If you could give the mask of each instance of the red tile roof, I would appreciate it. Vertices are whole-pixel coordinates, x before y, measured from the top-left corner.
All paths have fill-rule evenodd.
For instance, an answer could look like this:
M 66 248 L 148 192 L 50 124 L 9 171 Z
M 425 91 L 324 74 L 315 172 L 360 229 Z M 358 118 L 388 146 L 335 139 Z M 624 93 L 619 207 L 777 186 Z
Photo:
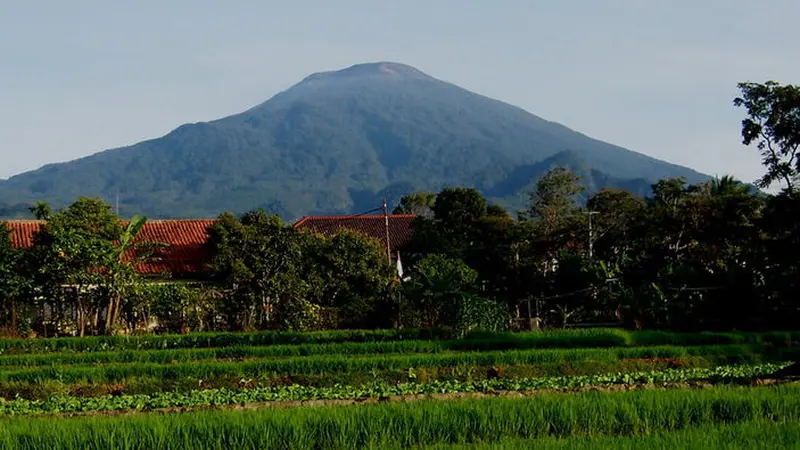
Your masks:
M 139 267 L 139 272 L 147 274 L 155 274 L 168 272 L 174 275 L 200 273 L 206 271 L 206 264 L 210 261 L 210 256 L 206 250 L 205 245 L 209 237 L 207 229 L 215 223 L 215 219 L 192 219 L 190 220 L 155 220 L 146 222 L 136 240 L 138 242 L 153 242 L 168 243 L 168 247 L 156 250 L 153 261 Z
M 362 215 L 360 216 L 310 216 L 304 217 L 297 222 L 294 227 L 313 231 L 328 237 L 332 236 L 344 229 L 349 229 L 377 239 L 385 249 L 386 243 L 385 216 L 381 215 Z M 411 225 L 416 215 L 389 215 L 389 234 L 390 246 L 393 256 L 404 245 L 408 242 L 411 236 Z
M 30 220 L 10 220 L 5 221 L 10 231 L 12 246 L 16 248 L 24 248 L 32 246 L 34 234 L 38 231 L 41 225 L 45 223 L 44 221 Z
M 139 272 L 143 274 L 152 275 L 168 272 L 174 275 L 189 274 L 203 272 L 210 256 L 205 251 L 204 245 L 208 238 L 207 229 L 216 221 L 212 219 L 193 219 L 191 220 L 157 220 L 147 221 L 137 237 L 135 242 L 142 243 L 166 243 L 169 247 L 157 249 L 151 261 L 138 267 Z M 11 232 L 12 245 L 17 248 L 23 248 L 33 246 L 33 236 L 44 222 L 31 220 L 11 220 L 6 222 Z
M 188 219 L 186 220 L 157 220 L 147 221 L 137 237 L 136 242 L 141 243 L 151 242 L 169 244 L 166 248 L 157 249 L 151 261 L 138 267 L 139 272 L 146 275 L 156 275 L 167 272 L 175 276 L 203 273 L 210 258 L 205 249 L 205 244 L 208 238 L 207 229 L 214 223 L 216 219 Z M 313 231 L 329 238 L 344 229 L 354 230 L 376 239 L 385 247 L 386 243 L 384 215 L 365 215 L 363 216 L 307 216 L 295 223 L 294 227 Z M 11 232 L 12 245 L 18 249 L 33 246 L 33 237 L 45 221 L 25 220 L 10 220 L 6 222 Z M 393 256 L 411 238 L 411 224 L 416 215 L 389 215 L 389 229 L 391 248 Z

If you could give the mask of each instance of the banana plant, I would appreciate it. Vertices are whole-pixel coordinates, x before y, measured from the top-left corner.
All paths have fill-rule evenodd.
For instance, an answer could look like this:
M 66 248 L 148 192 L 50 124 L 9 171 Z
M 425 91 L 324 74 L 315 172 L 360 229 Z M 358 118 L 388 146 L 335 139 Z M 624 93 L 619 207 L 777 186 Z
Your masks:
M 120 235 L 118 244 L 115 248 L 112 263 L 109 268 L 109 299 L 106 314 L 105 329 L 106 333 L 112 331 L 118 322 L 122 303 L 126 295 L 132 291 L 138 283 L 138 275 L 135 267 L 150 258 L 155 249 L 166 246 L 166 244 L 149 242 L 136 242 L 137 237 L 146 223 L 146 217 L 134 216 Z

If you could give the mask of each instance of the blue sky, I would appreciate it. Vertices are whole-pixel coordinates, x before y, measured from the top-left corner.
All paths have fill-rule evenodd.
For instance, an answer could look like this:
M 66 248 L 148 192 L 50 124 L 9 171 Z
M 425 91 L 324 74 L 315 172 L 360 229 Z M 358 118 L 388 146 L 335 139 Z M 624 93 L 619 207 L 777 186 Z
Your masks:
M 507 102 L 600 139 L 711 174 L 733 174 L 749 182 L 761 174 L 758 153 L 740 145 L 739 124 L 744 112 L 733 107 L 737 81 L 775 81 L 800 84 L 800 60 L 795 29 L 800 7 L 796 0 L 693 0 L 540 0 L 315 0 L 277 1 L 143 0 L 125 2 L 108 0 L 0 0 L 0 177 L 160 136 L 186 122 L 210 120 L 248 109 L 314 72 L 384 59 L 409 64 L 433 76 Z

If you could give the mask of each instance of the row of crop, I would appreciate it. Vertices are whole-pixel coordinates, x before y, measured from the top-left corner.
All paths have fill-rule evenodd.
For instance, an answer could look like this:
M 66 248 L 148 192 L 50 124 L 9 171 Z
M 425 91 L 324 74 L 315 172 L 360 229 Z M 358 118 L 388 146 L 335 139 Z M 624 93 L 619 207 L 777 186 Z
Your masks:
M 241 346 L 289 345 L 376 342 L 382 343 L 413 340 L 449 340 L 453 338 L 450 331 L 438 329 L 393 329 L 389 330 L 343 330 L 300 333 L 284 332 L 228 333 L 201 333 L 182 335 L 136 336 L 104 336 L 77 338 L 33 339 L 0 339 L 0 354 L 68 352 L 99 352 L 129 350 L 151 350 L 207 348 Z M 629 331 L 618 329 L 589 329 L 585 330 L 558 330 L 542 332 L 512 333 L 499 334 L 476 332 L 466 337 L 464 347 L 482 350 L 505 348 L 568 348 L 669 345 L 714 345 L 762 343 L 789 345 L 800 343 L 800 331 L 714 333 L 710 332 L 684 333 L 656 331 Z
M 189 348 L 157 350 L 133 350 L 90 352 L 60 352 L 37 354 L 22 354 L 0 355 L 0 369 L 63 365 L 125 363 L 168 363 L 210 360 L 238 360 L 245 359 L 339 355 L 343 356 L 360 355 L 407 354 L 413 353 L 436 354 L 444 352 L 518 350 L 541 348 L 540 342 L 536 339 L 514 338 L 477 338 L 462 340 L 407 340 L 376 342 L 350 342 L 315 344 Z
M 652 449 L 692 449 L 715 450 L 750 449 L 796 449 L 800 440 L 800 421 L 778 422 L 762 419 L 722 425 L 706 424 L 681 430 L 643 434 L 615 436 L 581 436 L 565 438 L 521 439 L 504 439 L 472 444 L 442 444 L 419 447 L 429 450 L 526 450 L 533 448 L 540 450 L 629 450 Z
M 746 363 L 794 359 L 800 356 L 800 347 L 777 348 L 758 345 L 732 345 L 726 346 L 609 348 L 605 349 L 563 349 L 425 354 L 400 354 L 357 356 L 345 358 L 337 355 L 330 355 L 276 359 L 265 359 L 230 362 L 218 361 L 208 361 L 168 364 L 148 363 L 60 366 L 39 367 L 30 369 L 0 371 L 0 381 L 31 382 L 40 382 L 44 380 L 101 382 L 122 381 L 132 377 L 152 377 L 164 379 L 192 378 L 201 379 L 224 375 L 247 377 L 257 377 L 266 374 L 331 374 L 358 371 L 374 371 L 423 367 L 490 366 L 525 365 L 549 363 L 562 364 L 579 361 L 613 361 L 628 359 L 674 358 L 692 356 L 708 357 L 720 362 L 735 363 Z
M 104 336 L 21 339 L 0 339 L 0 353 L 43 353 L 68 351 L 79 352 L 155 349 L 200 348 L 239 346 L 289 345 L 317 343 L 356 342 L 378 342 L 404 340 L 435 339 L 451 338 L 451 332 L 438 329 L 386 329 L 384 330 L 333 330 L 309 332 L 295 332 L 275 331 L 219 333 L 215 332 L 172 335 Z
M 325 408 L 260 409 L 248 411 L 209 411 L 164 415 L 143 414 L 113 417 L 65 418 L 57 421 L 51 417 L 4 420 L 0 429 L 0 443 L 8 448 L 114 448 L 118 449 L 251 448 L 333 449 L 346 448 L 412 448 L 420 445 L 485 443 L 511 439 L 567 438 L 577 436 L 631 436 L 768 419 L 775 422 L 796 421 L 800 414 L 800 389 L 796 386 L 765 388 L 718 388 L 703 390 L 647 390 L 615 393 L 593 392 L 565 395 L 553 394 L 524 399 L 497 398 L 446 401 L 394 402 L 379 405 Z
M 387 384 L 374 384 L 362 386 L 338 386 L 319 388 L 297 385 L 249 389 L 217 389 L 197 390 L 185 393 L 165 392 L 148 395 L 124 395 L 87 398 L 83 397 L 55 396 L 42 401 L 18 399 L 8 401 L 0 399 L 0 414 L 70 413 L 68 412 L 151 409 L 196 406 L 214 406 L 264 402 L 355 399 L 407 395 L 499 391 L 509 391 L 574 388 L 588 386 L 602 386 L 620 384 L 630 385 L 650 383 L 670 383 L 704 380 L 719 382 L 767 376 L 785 365 L 783 364 L 724 366 L 707 369 L 676 369 L 652 372 L 627 373 L 523 379 L 497 379 L 461 382 L 453 381 L 444 382 Z
M 132 350 L 76 353 L 72 352 L 63 352 L 40 354 L 17 354 L 0 356 L 0 370 L 45 366 L 93 364 L 128 363 L 170 363 L 212 360 L 234 360 L 334 355 L 378 355 L 419 353 L 428 354 L 461 351 L 479 351 L 520 350 L 541 348 L 540 343 L 530 335 L 518 337 L 498 338 L 478 338 L 463 340 L 418 340 L 375 342 L 353 342 L 318 344 L 219 347 L 205 348 L 190 348 L 159 350 Z M 542 358 L 552 354 L 554 360 L 560 357 L 562 349 L 550 350 L 543 349 Z M 747 353 L 759 351 L 769 344 L 748 344 Z M 637 350 L 628 357 L 654 357 L 645 350 Z M 593 354 L 606 354 L 613 358 L 615 353 L 602 350 Z
M 426 383 L 434 381 L 475 381 L 498 378 L 515 379 L 610 373 L 645 372 L 679 368 L 711 368 L 727 364 L 730 358 L 722 356 L 692 357 L 598 361 L 588 360 L 531 364 L 527 365 L 424 367 L 379 370 L 375 369 L 333 373 L 284 375 L 272 373 L 249 377 L 233 374 L 224 374 L 200 379 L 192 377 L 170 379 L 148 376 L 129 377 L 124 380 L 104 382 L 43 380 L 39 382 L 0 381 L 0 398 L 42 400 L 55 395 L 65 395 L 79 397 L 97 397 L 107 395 L 136 394 L 151 394 L 161 392 L 187 392 L 199 389 L 234 389 L 299 385 L 314 387 L 329 387 L 337 385 L 364 385 L 377 383 L 392 384 L 411 382 Z

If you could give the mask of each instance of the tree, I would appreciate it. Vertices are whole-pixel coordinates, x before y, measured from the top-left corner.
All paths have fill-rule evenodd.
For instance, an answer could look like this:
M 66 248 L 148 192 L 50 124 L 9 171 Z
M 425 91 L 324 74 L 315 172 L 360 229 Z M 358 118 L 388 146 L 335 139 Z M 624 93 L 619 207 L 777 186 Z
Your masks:
M 122 234 L 122 225 L 109 206 L 99 199 L 81 198 L 70 206 L 51 215 L 48 221 L 34 237 L 33 257 L 38 270 L 35 279 L 55 313 L 56 327 L 60 328 L 64 313 L 75 313 L 79 335 L 84 336 L 88 324 L 97 332 L 99 322 L 100 304 L 108 304 L 101 298 L 104 293 L 99 287 L 107 286 L 107 275 L 117 256 L 116 245 Z
M 313 302 L 322 306 L 337 308 L 340 312 L 341 324 L 347 327 L 369 327 L 377 324 L 388 325 L 390 317 L 382 316 L 378 306 L 386 306 L 387 290 L 394 276 L 393 271 L 387 261 L 380 243 L 372 238 L 351 230 L 343 230 L 330 238 L 310 236 L 305 250 L 304 277 L 314 288 Z
M 293 319 L 301 320 L 294 313 L 305 309 L 309 285 L 301 278 L 302 248 L 297 230 L 287 226 L 275 215 L 268 215 L 262 211 L 253 211 L 243 215 L 239 219 L 228 213 L 222 215 L 209 231 L 210 237 L 208 244 L 212 257 L 211 267 L 215 279 L 231 290 L 231 295 L 224 305 L 229 328 L 233 330 L 244 330 L 256 328 L 294 328 L 294 322 L 285 320 L 290 312 Z
M 793 194 L 796 188 L 800 171 L 800 161 L 797 154 L 800 143 L 800 86 L 782 85 L 774 81 L 768 81 L 764 84 L 748 82 L 737 84 L 742 94 L 733 100 L 736 107 L 744 107 L 747 111 L 747 116 L 742 122 L 742 136 L 745 146 L 755 143 L 761 154 L 763 164 L 768 171 L 758 182 L 759 187 L 766 188 L 778 181 L 784 182 L 787 193 Z
M 615 265 L 621 264 L 627 252 L 631 247 L 632 232 L 640 220 L 645 208 L 644 199 L 635 196 L 628 191 L 613 189 L 604 189 L 593 195 L 587 202 L 587 209 L 594 213 L 592 235 L 594 254 L 598 259 L 608 261 Z
M 393 214 L 411 214 L 423 217 L 429 218 L 433 216 L 433 209 L 436 199 L 436 194 L 429 192 L 420 192 L 403 196 L 400 201 L 398 206 L 393 210 Z
M 463 234 L 467 233 L 469 228 L 481 218 L 487 216 L 487 209 L 489 205 L 486 199 L 474 188 L 446 188 L 439 193 L 433 206 L 434 218 L 440 222 L 444 228 L 450 230 L 456 234 Z
M 483 298 L 478 295 L 478 272 L 472 269 L 462 261 L 438 254 L 433 254 L 427 256 L 414 267 L 408 283 L 403 286 L 404 297 L 409 301 L 404 310 L 404 321 L 411 326 L 443 326 L 453 328 L 460 337 L 475 328 L 499 331 L 507 328 L 509 316 L 506 307 L 494 301 Z
M 34 216 L 38 220 L 48 220 L 52 214 L 52 210 L 50 206 L 46 203 L 42 202 L 36 202 L 34 206 L 29 208 L 29 210 Z
M 433 218 L 418 217 L 412 225 L 412 238 L 406 249 L 415 261 L 425 255 L 435 253 L 445 254 L 455 258 L 464 260 L 471 249 L 480 237 L 479 222 L 488 217 L 494 217 L 502 215 L 504 211 L 490 205 L 486 199 L 474 188 L 446 188 L 436 195 L 436 200 L 433 206 Z
M 530 201 L 529 209 L 521 213 L 524 219 L 535 221 L 541 224 L 542 230 L 548 234 L 563 226 L 564 222 L 573 219 L 580 211 L 577 199 L 584 189 L 578 183 L 581 178 L 564 168 L 558 167 L 550 170 L 537 181 L 536 188 L 533 192 L 529 193 Z
M 105 285 L 108 297 L 104 327 L 105 333 L 112 332 L 119 324 L 120 313 L 123 307 L 125 299 L 136 292 L 141 286 L 141 278 L 135 267 L 150 258 L 155 248 L 164 246 L 163 244 L 151 242 L 138 243 L 136 239 L 146 222 L 146 217 L 134 216 L 120 235 L 106 270 Z
M 534 259 L 533 263 L 538 267 L 542 275 L 554 270 L 554 263 L 558 252 L 569 245 L 573 246 L 586 240 L 578 235 L 582 230 L 583 219 L 582 210 L 577 200 L 578 195 L 583 192 L 583 188 L 578 184 L 579 177 L 568 170 L 558 167 L 550 170 L 537 181 L 536 189 L 529 193 L 530 199 L 530 207 L 526 210 L 520 212 L 520 218 L 530 237 L 527 247 L 528 256 Z
M 4 222 L 0 222 L 0 322 L 10 327 L 11 331 L 17 332 L 19 327 L 20 311 L 22 305 L 21 298 L 27 287 L 28 279 L 22 272 L 22 266 L 23 252 L 13 247 L 10 235 L 10 231 Z
M 721 177 L 717 177 L 700 186 L 706 187 L 706 194 L 710 196 L 722 197 L 729 196 L 739 196 L 748 195 L 750 192 L 750 188 L 739 180 L 730 175 L 725 175 Z

